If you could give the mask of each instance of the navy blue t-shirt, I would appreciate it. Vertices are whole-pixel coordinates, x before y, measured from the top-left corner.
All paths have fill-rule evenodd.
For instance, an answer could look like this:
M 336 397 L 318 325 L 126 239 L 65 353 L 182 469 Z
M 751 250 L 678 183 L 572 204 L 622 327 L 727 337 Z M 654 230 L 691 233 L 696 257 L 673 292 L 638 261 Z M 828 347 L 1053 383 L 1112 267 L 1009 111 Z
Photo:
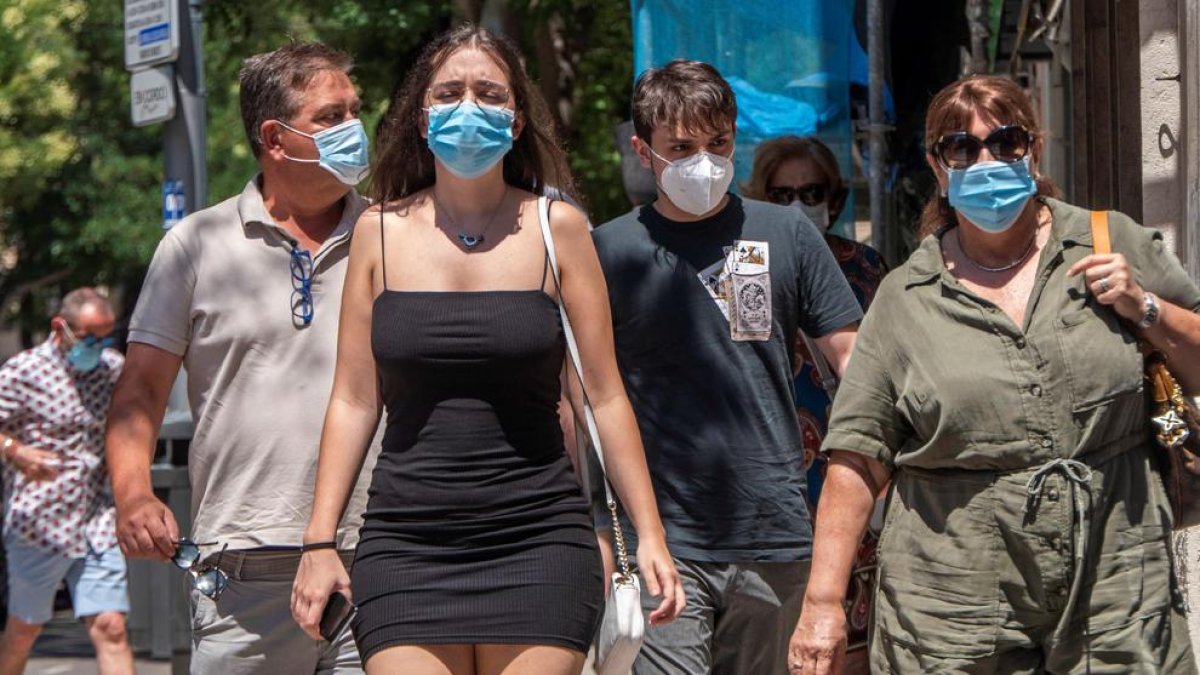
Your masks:
M 802 440 L 793 401 L 793 352 L 798 328 L 817 338 L 862 319 L 862 311 L 821 234 L 800 210 L 731 196 L 726 207 L 710 218 L 686 224 L 667 220 L 650 204 L 598 227 L 593 235 L 610 293 L 617 359 L 638 422 L 670 551 L 681 559 L 712 562 L 795 561 L 811 558 L 812 523 L 806 506 Z M 727 249 L 737 241 L 767 242 L 773 323 L 768 341 L 733 341 L 728 319 L 697 274 L 722 263 Z

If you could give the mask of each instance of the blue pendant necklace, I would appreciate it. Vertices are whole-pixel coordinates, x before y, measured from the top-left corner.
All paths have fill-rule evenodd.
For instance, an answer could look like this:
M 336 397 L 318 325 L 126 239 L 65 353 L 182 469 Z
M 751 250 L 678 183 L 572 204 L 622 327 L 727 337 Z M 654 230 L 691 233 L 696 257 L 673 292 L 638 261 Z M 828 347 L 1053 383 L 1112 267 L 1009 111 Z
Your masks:
M 457 233 L 457 236 L 465 250 L 470 251 L 474 249 L 484 242 L 485 235 L 495 220 L 506 199 L 508 189 L 506 184 L 504 192 L 496 207 L 493 211 L 492 215 L 478 235 L 470 235 L 460 229 Z M 444 213 L 451 222 L 455 229 L 459 227 L 453 216 L 450 213 L 438 200 L 432 188 L 430 192 L 436 208 Z

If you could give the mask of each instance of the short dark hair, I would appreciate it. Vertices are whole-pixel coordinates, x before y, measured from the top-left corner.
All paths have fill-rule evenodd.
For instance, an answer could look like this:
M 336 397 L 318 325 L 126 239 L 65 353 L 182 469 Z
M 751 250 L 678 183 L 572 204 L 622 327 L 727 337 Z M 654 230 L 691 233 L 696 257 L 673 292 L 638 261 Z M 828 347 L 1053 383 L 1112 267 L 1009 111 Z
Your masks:
M 632 114 L 636 133 L 641 140 L 650 143 L 652 131 L 657 127 L 682 125 L 684 129 L 694 132 L 714 131 L 736 121 L 737 113 L 736 98 L 729 84 L 713 66 L 699 61 L 676 59 L 661 68 L 646 69 L 637 79 L 632 102 Z
M 263 122 L 274 119 L 287 120 L 297 114 L 302 104 L 300 96 L 317 74 L 327 71 L 350 73 L 354 63 L 348 54 L 324 44 L 313 42 L 297 42 L 272 51 L 251 56 L 244 60 L 239 73 L 240 95 L 240 109 L 250 147 L 255 157 L 259 157 L 264 146 L 258 132 Z
M 114 307 L 108 298 L 92 287 L 81 287 L 67 293 L 60 302 L 56 315 L 62 318 L 71 326 L 76 326 L 80 315 L 85 307 L 95 306 L 109 314 L 115 314 Z

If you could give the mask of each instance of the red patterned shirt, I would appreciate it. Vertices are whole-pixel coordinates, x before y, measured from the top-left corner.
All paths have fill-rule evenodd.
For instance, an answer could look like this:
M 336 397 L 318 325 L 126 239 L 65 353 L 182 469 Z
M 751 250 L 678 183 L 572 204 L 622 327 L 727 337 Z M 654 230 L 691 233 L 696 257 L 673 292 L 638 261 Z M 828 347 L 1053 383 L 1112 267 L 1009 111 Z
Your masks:
M 33 482 L 13 466 L 4 465 L 4 537 L 18 536 L 34 546 L 75 558 L 85 556 L 89 549 L 104 551 L 116 545 L 115 514 L 104 453 L 105 422 L 112 392 L 123 363 L 123 357 L 115 350 L 104 350 L 99 366 L 87 373 L 69 366 L 64 354 L 50 339 L 38 346 L 15 355 L 0 367 L 0 430 L 22 444 L 60 454 L 63 468 L 53 480 Z

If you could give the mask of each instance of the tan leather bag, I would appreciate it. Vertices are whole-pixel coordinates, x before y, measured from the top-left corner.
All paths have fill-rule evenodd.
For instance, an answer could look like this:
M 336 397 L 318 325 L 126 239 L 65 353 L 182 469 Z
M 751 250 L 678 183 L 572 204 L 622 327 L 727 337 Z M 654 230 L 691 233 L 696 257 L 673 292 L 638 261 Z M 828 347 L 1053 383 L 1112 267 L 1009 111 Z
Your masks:
M 1200 524 L 1200 414 L 1190 400 L 1185 397 L 1177 381 L 1168 368 L 1165 355 L 1143 341 L 1141 345 L 1145 363 L 1145 390 L 1148 398 L 1149 430 L 1161 451 L 1159 455 L 1161 471 L 1174 517 L 1174 528 L 1180 529 Z M 1095 254 L 1106 254 L 1112 251 L 1107 211 L 1092 211 L 1091 227 Z

